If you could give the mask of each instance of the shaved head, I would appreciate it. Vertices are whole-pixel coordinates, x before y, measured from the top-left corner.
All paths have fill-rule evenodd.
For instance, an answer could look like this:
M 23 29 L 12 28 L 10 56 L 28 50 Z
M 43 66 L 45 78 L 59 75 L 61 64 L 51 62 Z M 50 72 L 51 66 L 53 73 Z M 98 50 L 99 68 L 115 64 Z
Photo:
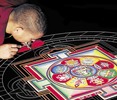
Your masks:
M 23 4 L 15 8 L 14 9 L 12 12 L 12 18 L 13 22 L 21 26 L 22 29 L 25 30 L 31 31 L 33 33 L 44 33 L 46 27 L 45 22 L 46 20 L 44 15 L 42 11 L 39 6 L 32 4 Z

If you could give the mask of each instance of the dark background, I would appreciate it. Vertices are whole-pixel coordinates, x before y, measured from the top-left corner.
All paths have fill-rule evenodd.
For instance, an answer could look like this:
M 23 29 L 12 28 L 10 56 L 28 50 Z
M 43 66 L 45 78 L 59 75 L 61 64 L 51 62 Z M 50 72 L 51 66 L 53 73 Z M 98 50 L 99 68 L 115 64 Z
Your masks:
M 46 34 L 50 34 L 66 32 L 79 31 L 108 31 L 117 32 L 117 4 L 113 2 L 109 2 L 101 3 L 97 2 L 81 1 L 83 2 L 76 0 L 77 1 L 73 0 L 68 1 L 62 0 L 64 1 L 56 0 L 53 1 L 49 0 L 30 0 L 29 2 L 33 4 L 39 5 L 42 9 L 46 16 L 47 21 L 47 25 Z

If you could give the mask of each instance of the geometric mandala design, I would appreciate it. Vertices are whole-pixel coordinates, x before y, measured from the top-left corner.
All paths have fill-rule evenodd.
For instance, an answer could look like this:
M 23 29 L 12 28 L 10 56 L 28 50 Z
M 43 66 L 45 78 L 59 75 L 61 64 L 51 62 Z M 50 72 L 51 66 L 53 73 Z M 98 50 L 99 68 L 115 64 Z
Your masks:
M 112 96 L 116 96 L 117 90 L 116 91 L 117 75 L 117 64 L 116 66 L 117 59 L 115 56 L 104 49 L 97 45 L 92 45 L 81 49 L 77 49 L 77 47 L 62 48 L 64 49 L 62 50 L 50 53 L 47 54 L 48 57 L 46 59 L 44 58 L 40 60 L 36 60 L 28 63 L 23 63 L 22 68 L 23 68 L 29 72 L 33 77 L 26 79 L 26 80 L 35 90 L 37 94 L 44 90 L 49 90 L 57 99 L 62 100 L 68 100 L 68 99 L 72 100 L 77 99 L 77 100 L 84 99 L 97 95 L 98 95 L 104 99 L 108 99 Z
M 116 99 L 117 89 L 117 33 L 112 32 L 96 31 L 82 31 L 78 32 L 70 32 L 54 34 L 43 36 L 42 40 L 46 43 L 41 47 L 21 53 L 18 53 L 14 58 L 7 60 L 0 60 L 0 99 L 3 100 L 60 100 L 96 100 L 101 100 Z

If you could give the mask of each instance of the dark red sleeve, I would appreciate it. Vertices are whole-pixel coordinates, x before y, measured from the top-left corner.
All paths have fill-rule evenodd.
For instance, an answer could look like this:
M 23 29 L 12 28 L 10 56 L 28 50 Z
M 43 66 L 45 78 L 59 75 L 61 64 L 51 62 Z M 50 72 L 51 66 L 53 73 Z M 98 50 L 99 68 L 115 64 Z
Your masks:
M 6 7 L 17 6 L 22 4 L 28 2 L 28 0 L 0 0 L 0 6 L 2 7 Z

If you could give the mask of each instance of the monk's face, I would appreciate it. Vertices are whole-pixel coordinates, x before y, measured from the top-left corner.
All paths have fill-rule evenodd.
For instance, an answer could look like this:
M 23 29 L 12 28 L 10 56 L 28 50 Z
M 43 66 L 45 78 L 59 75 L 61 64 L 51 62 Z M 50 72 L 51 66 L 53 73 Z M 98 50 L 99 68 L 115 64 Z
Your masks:
M 32 33 L 29 31 L 25 31 L 24 30 L 14 33 L 12 33 L 12 35 L 16 41 L 17 40 L 19 42 L 23 43 L 33 41 L 31 40 L 35 40 L 41 38 L 43 35 L 43 33 Z

